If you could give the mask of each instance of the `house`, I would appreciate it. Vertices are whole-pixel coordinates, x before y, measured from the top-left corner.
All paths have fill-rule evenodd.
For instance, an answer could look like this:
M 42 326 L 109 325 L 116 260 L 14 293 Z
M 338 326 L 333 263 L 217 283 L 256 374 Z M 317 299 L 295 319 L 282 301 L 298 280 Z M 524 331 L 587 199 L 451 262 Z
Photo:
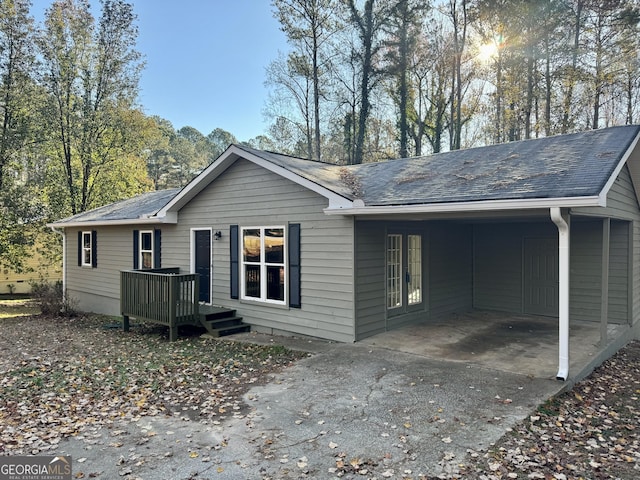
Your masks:
M 67 292 L 77 300 L 81 309 L 120 316 L 120 272 L 131 269 L 177 267 L 184 273 L 199 273 L 199 301 L 236 310 L 256 331 L 305 335 L 349 343 L 395 328 L 474 309 L 558 317 L 558 378 L 568 378 L 569 326 L 573 320 L 589 321 L 623 326 L 637 337 L 640 313 L 640 152 L 637 145 L 640 126 L 625 126 L 362 165 L 336 166 L 233 145 L 181 191 L 154 192 L 55 222 L 50 226 L 65 233 L 64 281 Z
M 33 284 L 46 280 L 52 282 L 58 281 L 62 279 L 60 263 L 54 261 L 42 254 L 44 247 L 41 241 L 37 241 L 34 245 L 29 248 L 29 256 L 25 259 L 22 271 L 17 271 L 9 267 L 0 267 L 0 294 L 30 294 Z

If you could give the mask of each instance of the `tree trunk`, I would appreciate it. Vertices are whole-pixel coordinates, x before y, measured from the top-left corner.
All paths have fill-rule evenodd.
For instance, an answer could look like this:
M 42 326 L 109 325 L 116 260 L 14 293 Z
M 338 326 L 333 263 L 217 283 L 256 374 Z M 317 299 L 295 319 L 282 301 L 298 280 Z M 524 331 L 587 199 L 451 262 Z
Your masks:
M 321 160 L 321 141 L 320 118 L 320 98 L 319 77 L 318 54 L 317 36 L 314 32 L 313 39 L 313 86 L 314 108 L 314 117 L 315 127 L 314 132 L 315 150 L 315 154 L 314 158 L 317 160 Z
M 578 0 L 576 8 L 575 22 L 574 25 L 575 30 L 574 35 L 574 42 L 572 52 L 572 62 L 567 83 L 567 90 L 565 94 L 563 109 L 563 115 L 561 125 L 561 134 L 568 133 L 570 125 L 570 115 L 572 104 L 573 90 L 576 82 L 577 68 L 581 27 L 581 16 L 583 5 L 583 0 Z
M 370 109 L 369 94 L 372 71 L 373 14 L 373 5 L 376 0 L 367 0 L 365 3 L 364 17 L 358 17 L 358 21 L 360 26 L 363 45 L 362 59 L 361 98 L 361 106 L 358 121 L 355 149 L 353 163 L 358 164 L 363 163 L 364 151 L 364 145 L 366 137 L 366 127 Z M 351 11 L 355 11 L 355 6 L 353 6 Z

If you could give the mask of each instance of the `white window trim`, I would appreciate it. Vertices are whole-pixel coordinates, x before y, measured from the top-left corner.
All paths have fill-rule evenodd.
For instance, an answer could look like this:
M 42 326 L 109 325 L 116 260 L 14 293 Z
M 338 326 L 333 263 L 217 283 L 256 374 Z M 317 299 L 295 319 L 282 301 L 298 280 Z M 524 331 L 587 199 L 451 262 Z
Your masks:
M 145 269 L 143 259 L 143 253 L 147 252 L 151 253 L 151 265 L 150 269 L 155 268 L 154 261 L 155 263 L 155 254 L 154 249 L 155 239 L 154 237 L 155 235 L 153 230 L 140 230 L 138 240 L 138 264 L 141 269 Z M 142 238 L 144 233 L 151 234 L 151 250 L 145 250 L 141 247 L 143 246 Z
M 410 281 L 406 284 L 407 290 L 407 302 L 408 306 L 418 305 L 423 303 L 423 292 L 422 287 L 423 283 L 422 272 L 423 268 L 422 263 L 423 254 L 422 249 L 422 235 L 418 234 L 407 234 L 407 263 L 406 267 L 407 271 L 410 275 Z M 413 238 L 417 239 L 416 245 L 417 249 L 412 244 L 411 239 Z M 411 291 L 411 287 L 415 287 L 417 294 L 415 294 Z M 416 253 L 418 254 L 417 258 L 412 258 L 412 253 Z M 417 267 L 416 271 L 414 271 L 414 267 Z
M 423 249 L 422 247 L 423 235 L 418 233 L 405 233 L 389 232 L 386 237 L 385 258 L 385 296 L 386 310 L 400 312 L 409 308 L 421 306 L 424 302 L 424 292 L 422 287 L 424 280 Z M 398 245 L 396 257 L 399 257 L 399 264 L 393 264 L 398 266 L 396 289 L 392 292 L 390 288 L 389 264 L 390 248 L 390 239 L 395 238 Z M 418 272 L 412 272 L 414 265 L 410 265 L 410 251 L 411 247 L 410 242 L 411 237 L 419 238 L 419 251 L 420 255 L 417 259 Z M 412 299 L 409 289 L 411 285 L 405 280 L 408 273 L 412 279 L 415 273 L 417 273 L 419 280 L 418 286 L 419 292 L 419 300 Z M 392 293 L 396 293 L 393 299 L 397 300 L 397 304 L 390 305 L 390 302 Z
M 81 249 L 82 247 L 81 267 L 93 267 L 93 235 L 92 231 L 82 231 L 82 242 Z M 89 235 L 89 247 L 85 247 L 85 235 Z M 86 261 L 86 254 L 87 250 L 89 253 L 89 262 Z
M 386 306 L 387 310 L 391 310 L 404 307 L 404 294 L 405 288 L 403 278 L 403 234 L 389 233 L 386 238 L 386 246 L 385 250 L 386 260 Z M 391 265 L 389 255 L 390 257 L 390 244 L 392 237 L 394 240 L 394 246 L 398 248 L 394 250 L 397 262 L 394 263 L 397 269 L 396 276 L 394 277 L 396 281 L 394 290 L 390 289 L 391 279 L 389 273 L 389 269 Z M 392 297 L 397 303 L 392 305 L 390 304 Z
M 240 227 L 239 236 L 239 257 L 241 292 L 240 299 L 246 301 L 257 302 L 278 305 L 288 305 L 288 279 L 289 275 L 288 268 L 288 247 L 287 228 L 283 225 L 271 225 L 269 226 L 254 226 Z M 282 265 L 284 270 L 284 299 L 281 301 L 267 298 L 267 276 L 266 271 L 268 265 L 280 265 L 282 264 L 267 264 L 265 258 L 264 239 L 265 241 L 264 231 L 271 229 L 281 229 L 283 232 L 283 261 Z M 260 286 L 261 298 L 246 295 L 246 281 L 244 253 L 244 232 L 247 230 L 260 230 L 261 234 L 260 238 L 261 256 L 259 264 L 260 266 Z M 256 262 L 248 262 L 248 264 L 256 264 Z

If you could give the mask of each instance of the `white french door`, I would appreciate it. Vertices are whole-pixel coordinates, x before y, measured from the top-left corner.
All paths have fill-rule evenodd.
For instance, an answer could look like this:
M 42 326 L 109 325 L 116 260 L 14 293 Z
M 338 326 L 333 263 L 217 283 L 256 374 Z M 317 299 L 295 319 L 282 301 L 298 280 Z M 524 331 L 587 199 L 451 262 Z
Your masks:
M 391 233 L 387 235 L 386 260 L 386 306 L 390 314 L 400 314 L 405 313 L 413 307 L 421 307 L 423 300 L 423 270 L 422 235 Z

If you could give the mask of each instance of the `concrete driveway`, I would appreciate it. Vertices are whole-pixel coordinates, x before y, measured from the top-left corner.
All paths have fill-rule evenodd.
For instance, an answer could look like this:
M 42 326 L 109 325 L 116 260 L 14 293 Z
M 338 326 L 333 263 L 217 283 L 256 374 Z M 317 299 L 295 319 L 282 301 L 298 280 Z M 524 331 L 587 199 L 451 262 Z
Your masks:
M 199 423 L 180 417 L 145 417 L 135 421 L 121 422 L 88 436 L 62 442 L 55 454 L 73 455 L 75 472 L 83 472 L 95 478 L 152 479 L 256 479 L 393 478 L 450 477 L 469 452 L 486 449 L 503 435 L 510 426 L 529 415 L 536 407 L 563 387 L 563 382 L 502 371 L 468 363 L 438 360 L 365 343 L 343 344 L 244 333 L 244 340 L 282 344 L 314 352 L 265 384 L 252 388 L 245 396 L 250 411 L 230 413 L 222 422 Z
M 275 344 L 310 352 L 310 356 L 246 394 L 247 412 L 229 412 L 222 422 L 196 423 L 180 416 L 143 418 L 134 422 L 121 422 L 90 437 L 73 439 L 60 444 L 59 454 L 70 454 L 76 461 L 74 472 L 86 468 L 95 478 L 154 479 L 206 479 L 391 478 L 450 478 L 466 460 L 468 453 L 486 450 L 514 424 L 530 415 L 536 407 L 571 384 L 555 380 L 557 364 L 557 319 L 508 315 L 492 312 L 473 312 L 380 334 L 354 344 L 340 344 L 318 340 L 247 333 L 227 337 L 242 341 Z M 599 344 L 599 324 L 571 323 L 571 376 L 587 373 L 628 329 L 621 326 L 609 326 L 610 343 L 602 349 Z
M 537 406 L 570 384 L 556 380 L 557 342 L 556 319 L 524 316 L 509 316 L 488 312 L 476 312 L 381 334 L 354 344 L 341 344 L 311 339 L 271 336 L 253 333 L 234 335 L 237 341 L 278 344 L 310 352 L 310 356 L 246 394 L 247 412 L 229 412 L 222 422 L 198 423 L 181 417 L 149 417 L 117 424 L 90 437 L 75 438 L 61 444 L 57 453 L 73 455 L 75 471 L 93 472 L 94 478 L 155 479 L 192 479 L 405 478 L 450 478 L 466 460 L 467 454 L 487 449 L 513 425 L 531 414 Z M 599 325 L 572 324 L 571 355 L 572 375 L 589 370 L 604 352 L 599 346 Z M 615 326 L 610 327 L 611 349 L 625 328 Z
M 225 475 L 210 478 L 335 478 L 339 472 L 350 478 L 417 478 L 444 474 L 446 478 L 456 470 L 469 451 L 484 450 L 501 437 L 510 426 L 529 415 L 540 404 L 563 388 L 563 382 L 502 371 L 466 363 L 437 360 L 414 354 L 366 344 L 335 344 L 304 340 L 270 338 L 270 342 L 283 342 L 294 348 L 314 350 L 314 354 L 265 385 L 253 388 L 245 398 L 253 410 L 248 416 L 211 431 L 216 441 L 225 441 L 226 446 L 214 453 Z M 354 470 L 351 462 L 368 471 L 366 475 L 349 476 Z M 260 336 L 253 334 L 254 341 L 260 341 Z

